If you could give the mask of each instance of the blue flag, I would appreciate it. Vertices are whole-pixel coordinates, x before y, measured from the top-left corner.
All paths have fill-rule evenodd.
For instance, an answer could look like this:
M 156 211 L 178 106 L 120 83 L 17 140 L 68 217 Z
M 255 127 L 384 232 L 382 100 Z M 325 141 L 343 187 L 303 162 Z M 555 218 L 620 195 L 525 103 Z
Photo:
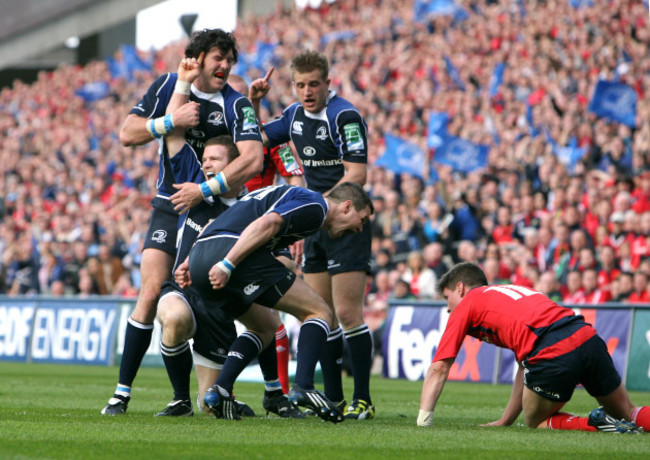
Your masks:
M 452 0 L 415 0 L 414 3 L 413 10 L 414 20 L 420 22 L 426 19 L 430 16 L 453 16 L 455 23 L 466 20 L 469 16 L 466 10 Z
M 408 173 L 419 178 L 423 177 L 425 162 L 425 153 L 419 146 L 398 137 L 388 134 L 384 136 L 386 148 L 384 154 L 375 162 L 375 166 L 383 167 L 397 173 L 395 174 Z
M 489 149 L 488 145 L 475 144 L 467 140 L 452 136 L 447 136 L 445 142 L 436 150 L 433 161 L 451 166 L 455 171 L 468 172 L 481 168 L 484 168 L 487 164 Z
M 635 127 L 635 123 L 637 100 L 637 95 L 633 88 L 626 84 L 599 80 L 589 106 L 589 111 L 594 113 L 598 116 L 622 123 L 631 127 Z
M 257 49 L 255 63 L 256 67 L 261 71 L 265 73 L 268 68 L 273 65 L 275 61 L 274 54 L 276 46 L 275 44 L 258 41 L 257 44 Z
M 439 113 L 431 110 L 429 113 L 428 133 L 427 140 L 427 147 L 432 148 L 437 148 L 443 143 L 444 139 L 448 134 L 447 131 L 447 127 L 449 119 L 449 115 L 444 112 Z
M 460 76 L 459 72 L 453 65 L 450 58 L 445 54 L 443 58 L 445 63 L 447 72 L 452 81 L 457 85 L 460 90 L 465 91 L 465 86 Z
M 356 36 L 356 32 L 353 30 L 341 30 L 332 32 L 326 34 L 321 37 L 321 45 L 324 45 L 332 41 L 336 42 L 346 40 L 352 39 Z
M 579 9 L 585 7 L 591 7 L 595 6 L 593 0 L 569 0 L 569 4 L 575 9 Z
M 503 80 L 503 76 L 505 68 L 505 64 L 503 62 L 499 62 L 495 67 L 489 83 L 489 95 L 492 99 L 498 92 L 499 88 L 501 85 Z
M 577 139 L 575 136 L 571 137 L 568 147 L 559 146 L 555 140 L 551 137 L 550 133 L 546 127 L 543 127 L 543 131 L 547 141 L 551 146 L 553 154 L 557 157 L 560 162 L 568 167 L 570 174 L 574 169 L 579 160 L 590 150 L 586 147 L 578 147 Z
M 87 102 L 93 102 L 102 99 L 110 94 L 110 87 L 108 82 L 102 81 L 93 82 L 87 83 L 80 88 L 75 91 L 75 94 L 81 97 Z
M 275 64 L 275 44 L 258 41 L 256 44 L 256 50 L 251 53 L 240 52 L 238 56 L 238 61 L 235 68 L 235 73 L 243 77 L 247 75 L 250 71 L 255 70 L 259 71 L 262 75 L 267 71 L 269 67 Z
M 132 45 L 121 45 L 120 48 L 121 59 L 119 60 L 112 58 L 107 58 L 108 65 L 112 78 L 123 78 L 132 81 L 134 72 L 139 71 L 151 71 L 153 63 L 144 61 L 137 53 L 136 48 Z

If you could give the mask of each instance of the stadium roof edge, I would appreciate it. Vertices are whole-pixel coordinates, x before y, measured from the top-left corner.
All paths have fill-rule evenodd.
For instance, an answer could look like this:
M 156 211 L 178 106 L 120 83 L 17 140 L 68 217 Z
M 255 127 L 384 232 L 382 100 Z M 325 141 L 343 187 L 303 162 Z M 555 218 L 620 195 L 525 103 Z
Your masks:
M 0 14 L 14 15 L 15 19 L 24 23 L 24 27 L 16 26 L 12 27 L 12 36 L 4 37 L 0 43 L 0 70 L 12 66 L 19 65 L 23 66 L 31 61 L 39 59 L 47 59 L 47 53 L 62 46 L 65 41 L 72 36 L 84 37 L 122 23 L 135 17 L 138 11 L 161 2 L 158 0 L 137 0 L 69 1 L 59 1 L 62 10 L 47 13 L 39 18 L 35 18 L 30 22 L 25 19 L 39 4 L 43 5 L 42 0 L 23 0 L 19 2 L 12 2 L 1 7 Z M 75 5 L 76 9 L 66 10 L 65 6 Z M 3 22 L 9 21 L 5 15 Z

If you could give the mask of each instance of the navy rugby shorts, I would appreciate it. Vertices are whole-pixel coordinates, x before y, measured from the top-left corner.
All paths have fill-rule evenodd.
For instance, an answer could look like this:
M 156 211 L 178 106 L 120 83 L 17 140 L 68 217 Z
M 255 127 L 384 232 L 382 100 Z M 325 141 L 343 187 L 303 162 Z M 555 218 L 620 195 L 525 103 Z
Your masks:
M 234 269 L 228 282 L 224 288 L 217 290 L 213 289 L 209 281 L 209 272 L 213 265 L 223 259 L 237 240 L 233 237 L 228 235 L 218 235 L 197 240 L 189 255 L 190 274 L 193 285 L 204 298 L 208 308 L 221 308 L 235 319 L 245 313 L 254 302 L 272 309 L 294 283 L 295 275 L 273 256 L 270 250 L 261 248 L 251 254 Z
M 173 208 L 173 204 L 169 200 L 158 197 L 154 197 L 151 202 L 153 208 L 148 229 L 145 238 L 143 249 L 151 248 L 158 249 L 172 255 L 176 255 L 176 243 L 178 227 L 179 215 Z
M 363 271 L 370 274 L 371 238 L 370 224 L 368 222 L 360 233 L 347 234 L 337 238 L 331 238 L 325 230 L 321 230 L 305 239 L 304 250 L 304 262 L 302 268 L 303 273 L 319 273 L 327 271 L 331 275 L 354 271 Z
M 233 319 L 224 310 L 217 308 L 211 308 L 204 301 L 198 291 L 191 286 L 183 291 L 176 283 L 169 281 L 163 284 L 161 298 L 168 296 L 178 296 L 184 303 L 190 307 L 194 320 L 193 349 L 202 356 L 220 364 L 224 364 L 230 347 L 237 336 L 236 328 Z

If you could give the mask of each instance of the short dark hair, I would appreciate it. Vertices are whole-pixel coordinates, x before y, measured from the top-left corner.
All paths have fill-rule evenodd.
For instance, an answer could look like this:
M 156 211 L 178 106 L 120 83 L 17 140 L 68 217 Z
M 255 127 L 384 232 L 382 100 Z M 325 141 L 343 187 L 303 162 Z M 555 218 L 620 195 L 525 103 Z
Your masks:
M 220 145 L 226 147 L 228 154 L 228 161 L 231 162 L 239 156 L 239 152 L 235 143 L 230 135 L 218 135 L 220 136 L 213 137 L 207 140 L 205 144 L 206 147 L 212 145 Z
M 324 55 L 312 50 L 307 50 L 297 55 L 292 59 L 290 68 L 293 79 L 294 72 L 305 73 L 311 72 L 315 70 L 319 70 L 323 80 L 327 80 L 329 71 L 329 63 L 327 57 Z
M 193 33 L 188 44 L 185 49 L 185 57 L 191 57 L 198 58 L 201 52 L 208 53 L 211 48 L 216 47 L 224 53 L 232 51 L 235 64 L 238 59 L 237 43 L 233 34 L 217 28 L 218 29 L 205 29 Z
M 488 283 L 485 273 L 478 265 L 468 262 L 463 262 L 456 265 L 442 276 L 438 282 L 436 288 L 438 294 L 442 297 L 445 288 L 453 290 L 460 281 L 469 289 L 481 286 L 486 286 Z
M 374 206 L 369 196 L 359 184 L 351 182 L 343 182 L 332 189 L 327 197 L 338 203 L 348 200 L 352 201 L 355 210 L 360 211 L 366 207 L 370 208 L 370 214 L 374 214 Z

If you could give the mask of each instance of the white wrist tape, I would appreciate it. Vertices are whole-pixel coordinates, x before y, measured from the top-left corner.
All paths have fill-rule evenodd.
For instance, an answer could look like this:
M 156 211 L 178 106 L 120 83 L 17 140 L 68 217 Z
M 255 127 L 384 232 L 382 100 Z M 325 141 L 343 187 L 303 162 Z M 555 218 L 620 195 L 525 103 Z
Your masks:
M 420 408 L 417 420 L 417 425 L 421 427 L 425 427 L 434 425 L 433 424 L 433 412 L 429 411 L 421 410 Z
M 185 95 L 190 95 L 190 93 L 191 83 L 186 81 L 177 80 L 177 81 L 174 88 L 174 93 L 177 93 Z
M 236 268 L 234 264 L 233 264 L 226 258 L 224 258 L 224 259 L 217 263 L 217 265 L 221 270 L 227 274 L 228 278 L 231 276 L 232 271 Z

